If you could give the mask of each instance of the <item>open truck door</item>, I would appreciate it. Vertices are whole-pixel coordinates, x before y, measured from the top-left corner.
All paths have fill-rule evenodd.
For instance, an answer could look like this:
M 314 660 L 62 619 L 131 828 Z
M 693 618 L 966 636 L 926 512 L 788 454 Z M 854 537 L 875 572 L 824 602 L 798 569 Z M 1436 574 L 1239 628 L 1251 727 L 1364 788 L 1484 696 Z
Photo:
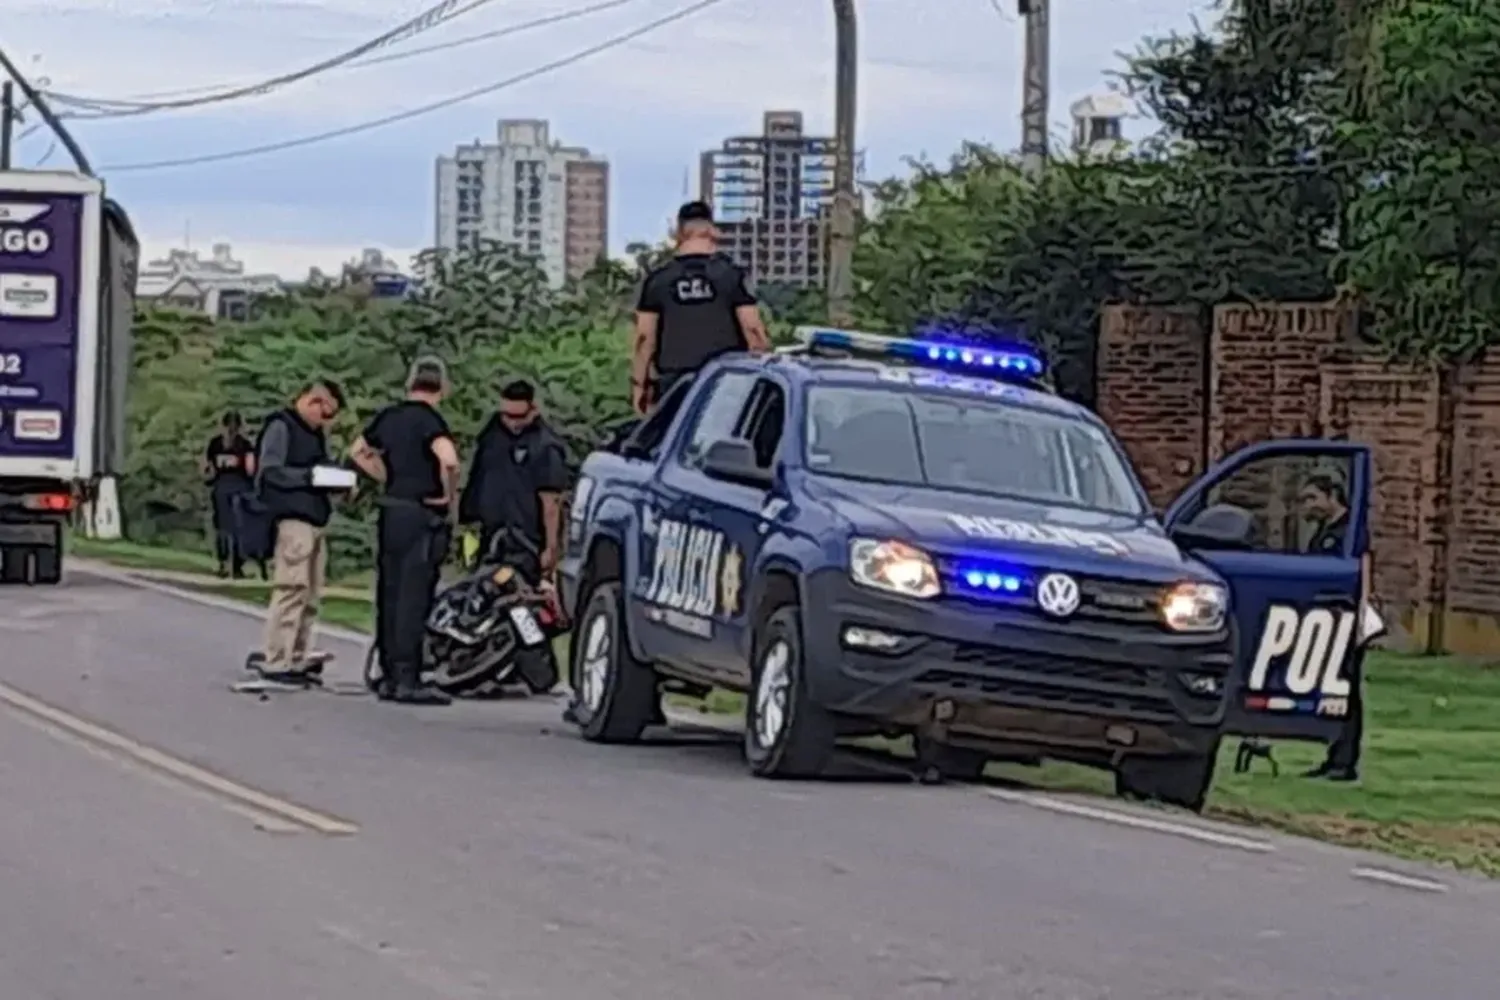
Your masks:
M 1231 609 L 1236 635 L 1236 665 L 1229 680 L 1225 735 L 1331 742 L 1339 736 L 1349 711 L 1352 667 L 1360 650 L 1364 618 L 1372 460 L 1368 447 L 1339 440 L 1285 440 L 1255 444 L 1228 456 L 1198 480 L 1165 512 L 1164 525 L 1180 547 L 1219 572 L 1231 588 Z

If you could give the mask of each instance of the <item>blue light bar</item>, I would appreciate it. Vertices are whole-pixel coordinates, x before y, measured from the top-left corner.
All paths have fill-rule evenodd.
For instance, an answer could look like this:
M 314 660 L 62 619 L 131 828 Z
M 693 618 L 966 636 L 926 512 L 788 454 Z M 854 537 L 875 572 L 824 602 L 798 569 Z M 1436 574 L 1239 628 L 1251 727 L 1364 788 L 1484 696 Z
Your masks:
M 895 337 L 865 332 L 818 327 L 800 327 L 797 331 L 799 341 L 810 351 L 822 348 L 903 361 L 927 367 L 938 367 L 1027 380 L 1041 379 L 1045 373 L 1045 363 L 1039 355 L 1021 346 L 994 347 Z

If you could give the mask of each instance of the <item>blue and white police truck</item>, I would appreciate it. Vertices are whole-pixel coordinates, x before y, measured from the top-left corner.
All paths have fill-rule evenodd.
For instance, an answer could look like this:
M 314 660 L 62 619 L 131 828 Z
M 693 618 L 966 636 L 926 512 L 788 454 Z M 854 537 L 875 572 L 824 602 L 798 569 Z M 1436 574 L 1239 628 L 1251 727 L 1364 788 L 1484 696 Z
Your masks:
M 589 455 L 572 505 L 560 577 L 574 627 L 571 667 L 581 734 L 596 742 L 636 741 L 660 718 L 662 694 L 723 688 L 746 693 L 744 740 L 749 769 L 759 776 L 812 777 L 823 772 L 841 736 L 911 736 L 921 756 L 955 779 L 975 778 L 990 761 L 1060 759 L 1111 769 L 1120 793 L 1201 810 L 1226 734 L 1331 741 L 1343 724 L 1364 585 L 1370 455 L 1363 445 L 1331 440 L 1285 440 L 1252 445 L 1214 466 L 1160 515 L 1151 505 L 1122 447 L 1097 415 L 1045 389 L 1043 358 L 1030 351 L 815 328 L 801 330 L 801 347 L 768 357 L 726 356 L 674 389 L 616 450 Z M 1288 512 L 1245 507 L 1246 484 L 1283 481 L 1288 460 L 1341 469 L 1350 508 L 1339 551 L 1301 552 L 1277 526 Z

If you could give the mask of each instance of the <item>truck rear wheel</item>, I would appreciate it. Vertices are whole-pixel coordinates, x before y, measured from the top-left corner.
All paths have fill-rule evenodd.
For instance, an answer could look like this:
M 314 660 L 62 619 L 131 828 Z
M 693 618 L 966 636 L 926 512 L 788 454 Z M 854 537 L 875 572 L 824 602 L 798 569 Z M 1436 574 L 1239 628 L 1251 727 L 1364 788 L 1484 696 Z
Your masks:
M 1211 787 L 1218 755 L 1218 743 L 1216 739 L 1206 753 L 1200 755 L 1160 758 L 1145 758 L 1127 759 L 1118 766 L 1115 773 L 1116 794 L 1122 797 L 1162 802 L 1198 813 L 1203 811 Z
M 33 549 L 32 571 L 31 582 L 38 585 L 58 585 L 62 580 L 62 549 L 54 547 Z
M 19 546 L 7 546 L 0 549 L 0 583 L 7 584 L 40 585 L 56 585 L 61 582 L 62 555 L 60 549 L 53 547 Z

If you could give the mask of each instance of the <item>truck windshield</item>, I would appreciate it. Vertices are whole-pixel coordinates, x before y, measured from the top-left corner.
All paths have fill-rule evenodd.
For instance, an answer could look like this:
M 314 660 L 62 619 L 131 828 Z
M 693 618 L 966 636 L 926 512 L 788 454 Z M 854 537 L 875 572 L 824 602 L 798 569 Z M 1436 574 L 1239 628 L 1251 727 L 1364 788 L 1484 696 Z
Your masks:
M 1116 445 L 1102 429 L 1087 421 L 999 400 L 927 394 L 918 391 L 846 386 L 816 386 L 810 389 L 804 457 L 808 469 L 817 473 L 860 480 L 973 492 L 1136 517 L 1146 514 L 1130 472 Z

